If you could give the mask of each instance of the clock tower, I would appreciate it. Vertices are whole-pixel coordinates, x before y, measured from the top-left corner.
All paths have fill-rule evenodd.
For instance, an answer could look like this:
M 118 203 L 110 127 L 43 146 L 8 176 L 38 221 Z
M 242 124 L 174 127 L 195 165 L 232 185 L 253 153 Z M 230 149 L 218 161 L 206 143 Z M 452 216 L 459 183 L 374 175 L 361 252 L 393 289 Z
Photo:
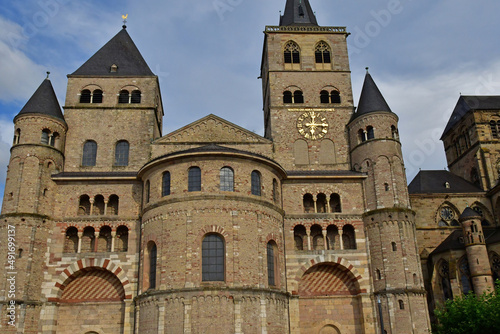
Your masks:
M 344 27 L 324 27 L 318 25 L 308 0 L 288 0 L 279 26 L 266 26 L 261 74 L 263 86 L 265 133 L 265 137 L 274 142 L 275 158 L 288 170 L 349 170 L 349 151 L 346 127 L 353 113 L 353 101 L 346 39 L 348 35 Z

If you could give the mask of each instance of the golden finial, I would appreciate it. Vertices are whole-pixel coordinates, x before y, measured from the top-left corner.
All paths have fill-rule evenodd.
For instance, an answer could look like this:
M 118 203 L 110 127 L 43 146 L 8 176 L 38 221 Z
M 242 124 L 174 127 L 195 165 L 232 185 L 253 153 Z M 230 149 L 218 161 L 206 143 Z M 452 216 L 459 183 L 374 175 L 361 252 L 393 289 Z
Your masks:
M 127 18 L 128 18 L 128 14 L 124 14 L 126 15 L 122 15 L 123 23 L 123 28 L 126 28 Z

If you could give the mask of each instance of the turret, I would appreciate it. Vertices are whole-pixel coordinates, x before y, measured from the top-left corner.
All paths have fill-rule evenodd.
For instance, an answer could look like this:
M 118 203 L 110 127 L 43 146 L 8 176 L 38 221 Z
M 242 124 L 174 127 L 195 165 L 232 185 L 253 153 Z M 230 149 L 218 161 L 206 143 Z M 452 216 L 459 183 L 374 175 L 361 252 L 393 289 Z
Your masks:
M 371 268 L 374 290 L 374 300 L 380 301 L 384 321 L 386 333 L 407 333 L 413 329 L 413 333 L 428 333 L 429 323 L 421 266 L 416 244 L 415 218 L 410 206 L 398 129 L 398 116 L 392 111 L 369 73 L 367 72 L 357 110 L 353 115 L 348 125 L 352 166 L 355 171 L 364 172 L 368 176 L 364 184 L 366 204 L 363 218 L 369 245 Z
M 481 295 L 484 292 L 493 291 L 494 287 L 491 268 L 481 223 L 482 218 L 481 215 L 469 207 L 467 207 L 459 218 L 459 220 L 462 226 L 467 256 L 474 291 L 477 295 Z

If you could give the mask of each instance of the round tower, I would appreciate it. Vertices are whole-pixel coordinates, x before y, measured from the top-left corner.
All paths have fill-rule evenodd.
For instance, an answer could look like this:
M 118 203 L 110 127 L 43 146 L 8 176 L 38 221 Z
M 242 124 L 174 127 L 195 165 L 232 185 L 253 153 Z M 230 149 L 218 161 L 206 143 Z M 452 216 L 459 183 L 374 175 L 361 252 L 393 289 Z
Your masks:
M 388 333 L 428 333 L 430 328 L 422 273 L 416 241 L 415 218 L 410 206 L 401 147 L 398 131 L 398 116 L 392 112 L 369 73 L 367 72 L 358 107 L 348 126 L 351 149 L 351 163 L 354 170 L 366 173 L 367 177 L 364 184 L 365 198 L 364 223 L 368 240 L 374 298 L 374 303 L 381 302 L 376 308 L 383 311 L 378 318 L 383 317 L 384 330 Z
M 62 168 L 64 160 L 63 151 L 67 127 L 49 78 L 46 78 L 20 112 L 14 119 L 15 133 L 7 175 L 0 224 L 0 252 L 7 261 L 6 265 L 0 267 L 0 276 L 5 281 L 9 278 L 9 286 L 5 287 L 6 292 L 0 291 L 1 301 L 9 306 L 9 320 L 15 319 L 16 327 L 8 326 L 1 332 L 36 332 L 38 328 L 38 320 L 27 319 L 40 319 L 41 282 L 43 281 L 43 261 L 52 228 L 51 218 L 56 184 L 51 179 L 51 175 Z
M 471 274 L 474 291 L 477 295 L 481 295 L 484 292 L 490 292 L 494 290 L 494 284 L 492 276 L 491 268 L 481 223 L 482 218 L 481 215 L 469 207 L 467 207 L 458 219 L 462 225 L 467 257 Z

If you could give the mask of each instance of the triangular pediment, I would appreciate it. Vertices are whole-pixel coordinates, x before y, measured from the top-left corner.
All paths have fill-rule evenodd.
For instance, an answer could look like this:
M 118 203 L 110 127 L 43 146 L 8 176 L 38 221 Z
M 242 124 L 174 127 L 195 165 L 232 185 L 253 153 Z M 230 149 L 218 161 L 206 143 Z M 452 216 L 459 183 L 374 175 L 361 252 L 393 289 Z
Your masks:
M 212 114 L 205 117 L 168 134 L 157 140 L 154 144 L 166 144 L 175 143 L 179 144 L 200 143 L 213 143 L 224 144 L 239 143 L 268 144 L 272 142 L 263 137 L 243 128 Z

